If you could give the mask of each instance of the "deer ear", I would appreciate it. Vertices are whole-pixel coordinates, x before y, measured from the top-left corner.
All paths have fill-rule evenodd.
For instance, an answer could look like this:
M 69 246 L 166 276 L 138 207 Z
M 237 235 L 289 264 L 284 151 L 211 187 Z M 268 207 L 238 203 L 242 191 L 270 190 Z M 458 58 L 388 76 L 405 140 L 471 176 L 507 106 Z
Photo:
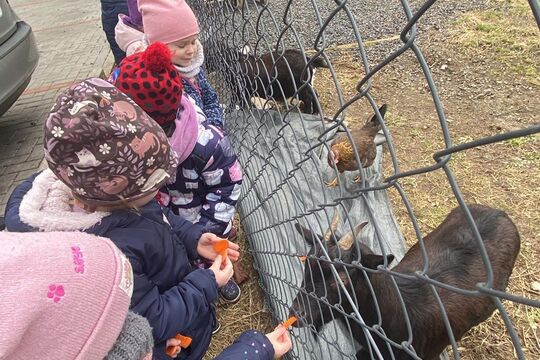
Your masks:
M 361 264 L 366 267 L 370 269 L 377 269 L 378 265 L 383 265 L 385 257 L 384 256 L 380 255 L 372 254 L 363 254 L 361 260 Z M 388 263 L 389 264 L 394 260 L 394 256 L 390 254 L 390 255 L 385 256 Z
M 379 108 L 379 112 L 382 118 L 384 118 L 387 108 L 387 106 L 388 105 L 384 104 Z
M 383 120 L 387 109 L 387 105 L 385 104 L 384 104 L 379 108 L 379 112 Z M 379 123 L 376 114 L 373 114 L 368 123 L 373 123 L 379 126 Z
M 313 245 L 315 241 L 314 235 L 313 235 L 312 231 L 304 227 L 298 223 L 294 223 L 295 227 L 299 234 L 302 235 L 308 244 Z

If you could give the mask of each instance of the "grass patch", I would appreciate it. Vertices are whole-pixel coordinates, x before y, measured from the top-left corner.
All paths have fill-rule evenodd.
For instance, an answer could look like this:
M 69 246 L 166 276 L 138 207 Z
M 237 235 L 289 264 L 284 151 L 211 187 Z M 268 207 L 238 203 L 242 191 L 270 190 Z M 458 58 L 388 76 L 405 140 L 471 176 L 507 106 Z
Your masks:
M 528 136 L 520 137 L 512 139 L 507 140 L 504 142 L 514 147 L 519 147 L 528 144 L 538 141 L 538 136 L 536 135 L 530 135 Z
M 532 84 L 540 86 L 540 37 L 538 28 L 527 0 L 491 0 L 492 9 L 483 11 L 476 11 L 465 14 L 456 21 L 452 30 L 455 39 L 475 55 L 484 57 L 489 61 L 493 57 L 514 73 L 518 74 Z

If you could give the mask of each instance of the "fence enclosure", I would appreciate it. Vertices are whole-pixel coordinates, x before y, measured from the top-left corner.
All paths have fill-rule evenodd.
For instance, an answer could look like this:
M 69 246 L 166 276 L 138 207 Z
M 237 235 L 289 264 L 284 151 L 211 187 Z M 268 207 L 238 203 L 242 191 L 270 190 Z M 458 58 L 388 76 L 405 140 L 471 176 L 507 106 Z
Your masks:
M 207 68 L 224 105 L 227 132 L 243 166 L 244 180 L 239 206 L 241 222 L 247 236 L 269 307 L 276 319 L 283 320 L 288 317 L 293 300 L 300 294 L 305 309 L 310 309 L 305 315 L 306 326 L 294 330 L 294 349 L 288 358 L 301 359 L 356 359 L 360 336 L 368 346 L 362 358 L 383 359 L 382 350 L 396 354 L 401 349 L 412 358 L 416 358 L 409 317 L 404 316 L 409 336 L 398 341 L 387 337 L 383 328 L 376 323 L 366 324 L 359 308 L 359 301 L 349 285 L 353 269 L 366 277 L 382 273 L 395 284 L 404 279 L 427 284 L 448 334 L 454 359 L 460 356 L 440 294 L 443 289 L 470 297 L 489 296 L 504 321 L 518 358 L 525 359 L 520 339 L 502 302 L 507 300 L 539 308 L 540 302 L 495 289 L 492 267 L 480 235 L 450 165 L 454 155 L 471 148 L 537 133 L 540 125 L 503 133 L 454 146 L 443 106 L 429 66 L 418 43 L 418 23 L 437 1 L 429 0 L 413 9 L 408 1 L 375 1 L 265 0 L 208 0 L 190 2 L 201 23 Z M 485 269 L 485 280 L 471 289 L 463 289 L 431 279 L 428 275 L 430 265 L 418 219 L 402 185 L 404 179 L 437 171 L 445 173 L 446 182 L 437 185 L 451 189 L 466 218 Z M 433 154 L 433 164 L 402 172 L 390 129 L 378 110 L 384 101 L 373 96 L 374 76 L 405 53 L 413 53 L 428 86 L 445 147 Z M 376 156 L 371 166 L 341 174 L 327 160 L 332 140 L 343 133 L 350 140 L 354 159 L 361 164 L 361 155 L 353 140 L 355 135 L 347 126 L 351 105 L 364 101 L 371 110 L 368 114 L 353 114 L 361 118 L 375 115 L 382 128 L 383 139 L 376 148 Z M 405 276 L 392 270 L 408 250 L 387 197 L 390 188 L 399 192 L 402 207 L 406 209 L 421 248 L 422 265 L 415 272 Z M 356 80 L 356 95 L 346 96 L 328 50 L 337 46 L 353 47 L 355 55 L 364 68 Z M 397 261 L 382 264 L 376 270 L 367 268 L 361 259 L 347 264 L 344 251 L 333 247 L 335 241 L 351 230 L 355 241 L 366 245 L 377 254 L 394 255 Z M 333 82 L 338 110 L 328 113 L 318 96 L 313 80 L 320 64 L 328 69 Z M 366 41 L 390 43 L 386 51 L 366 50 Z M 302 288 L 306 266 L 319 283 Z M 298 230 L 299 224 L 315 234 L 312 246 Z M 331 228 L 335 213 L 340 215 L 334 230 L 329 233 L 329 244 L 322 237 Z M 304 58 L 291 60 L 286 49 L 296 49 Z M 531 0 L 531 7 L 538 20 L 538 3 Z M 329 187 L 326 183 L 338 176 L 338 187 Z M 283 82 L 283 75 L 298 79 L 291 84 Z M 395 299 L 401 308 L 406 308 L 402 295 Z M 306 108 L 306 99 L 313 99 L 313 111 Z M 354 228 L 363 222 L 369 222 L 360 232 Z M 381 338 L 387 345 L 386 350 L 378 348 Z M 322 319 L 323 325 L 316 325 L 312 319 Z M 396 16 L 384 20 L 387 11 Z M 323 288 L 324 296 L 314 290 Z

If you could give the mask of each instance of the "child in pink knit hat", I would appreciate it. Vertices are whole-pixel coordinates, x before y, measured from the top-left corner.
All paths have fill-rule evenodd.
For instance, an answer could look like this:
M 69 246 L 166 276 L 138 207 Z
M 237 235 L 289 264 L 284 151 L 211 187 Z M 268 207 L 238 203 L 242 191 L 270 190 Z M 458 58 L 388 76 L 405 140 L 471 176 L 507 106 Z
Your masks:
M 140 14 L 135 13 L 133 5 L 129 7 L 130 12 L 129 17 L 121 14 L 116 29 L 116 40 L 120 47 L 129 55 L 143 50 L 150 44 L 157 42 L 165 43 L 173 54 L 173 61 L 182 78 L 184 90 L 204 112 L 209 122 L 223 128 L 223 117 L 217 94 L 210 84 L 202 67 L 204 60 L 204 54 L 202 44 L 197 40 L 200 31 L 198 22 L 192 10 L 184 0 L 138 0 L 138 10 Z M 144 34 L 128 19 L 139 19 L 141 15 Z
M 161 207 L 154 198 L 160 187 L 173 180 L 176 173 L 177 158 L 160 126 L 147 115 L 135 102 L 108 82 L 96 77 L 75 84 L 59 95 L 44 125 L 44 150 L 49 169 L 30 177 L 15 189 L 6 206 L 5 223 L 9 232 L 57 231 L 81 231 L 110 238 L 130 260 L 134 274 L 134 288 L 130 309 L 146 318 L 151 325 L 156 346 L 153 355 L 156 359 L 168 359 L 165 350 L 166 343 L 178 333 L 194 338 L 190 347 L 183 351 L 185 358 L 201 358 L 209 346 L 213 328 L 217 322 L 214 307 L 219 288 L 228 282 L 233 273 L 231 261 L 236 261 L 239 255 L 237 245 L 229 243 L 228 259 L 223 259 L 212 247 L 221 238 L 204 231 L 203 227 L 189 222 L 174 214 L 170 209 Z M 209 269 L 196 269 L 191 263 L 201 256 L 210 259 L 213 263 Z
M 127 310 L 133 290 L 133 275 L 129 261 L 110 240 L 79 232 L 19 233 L 0 232 L 0 241 L 3 249 L 0 253 L 0 317 L 0 359 L 29 359 L 37 357 L 45 359 L 91 359 L 130 360 L 151 359 L 153 343 L 151 329 L 146 319 Z
M 118 248 L 108 239 L 80 232 L 46 232 L 24 233 L 0 232 L 0 243 L 3 249 L 0 253 L 0 317 L 0 358 L 13 360 L 34 358 L 72 360 L 76 359 L 93 360 L 152 360 L 152 330 L 146 318 L 127 310 L 134 290 L 134 280 L 131 264 Z M 264 335 L 256 331 L 246 331 L 216 358 L 222 360 L 250 359 L 267 360 L 281 356 L 291 348 L 292 344 L 286 329 L 279 325 L 273 332 Z M 180 355 L 180 342 L 175 339 L 168 344 L 178 347 L 171 357 L 176 358 Z

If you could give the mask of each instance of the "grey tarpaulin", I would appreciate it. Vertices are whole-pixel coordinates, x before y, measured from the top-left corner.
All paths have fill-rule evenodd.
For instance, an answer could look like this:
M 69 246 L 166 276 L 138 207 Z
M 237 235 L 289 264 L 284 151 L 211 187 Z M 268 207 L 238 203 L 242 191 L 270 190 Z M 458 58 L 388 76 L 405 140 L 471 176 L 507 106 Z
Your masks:
M 297 293 L 303 277 L 303 266 L 298 257 L 308 253 L 307 243 L 295 230 L 294 223 L 299 222 L 320 235 L 326 230 L 336 208 L 340 213 L 341 222 L 337 232 L 338 237 L 350 230 L 352 225 L 368 220 L 369 224 L 356 239 L 362 241 L 376 252 L 380 252 L 379 241 L 400 260 L 405 251 L 403 239 L 392 213 L 386 190 L 370 191 L 359 197 L 360 184 L 352 182 L 357 172 L 340 174 L 341 186 L 329 189 L 323 182 L 334 178 L 336 173 L 326 162 L 328 149 L 320 139 L 324 130 L 321 118 L 292 112 L 285 115 L 274 111 L 235 110 L 226 117 L 227 128 L 244 169 L 244 180 L 242 194 L 238 209 L 255 259 L 255 265 L 261 276 L 262 285 L 267 294 L 272 312 L 281 320 L 288 318 L 288 309 Z M 355 353 L 349 332 L 340 321 L 333 321 L 326 325 L 317 338 L 310 329 L 294 329 L 299 341 L 295 343 L 294 354 L 300 359 L 333 359 L 354 357 Z M 366 178 L 370 187 L 375 185 L 381 180 L 382 146 L 378 146 L 377 157 L 373 165 L 366 169 Z M 377 240 L 374 229 L 375 224 L 384 238 Z M 336 348 L 348 356 L 337 356 Z M 374 217 L 370 218 L 369 206 Z

